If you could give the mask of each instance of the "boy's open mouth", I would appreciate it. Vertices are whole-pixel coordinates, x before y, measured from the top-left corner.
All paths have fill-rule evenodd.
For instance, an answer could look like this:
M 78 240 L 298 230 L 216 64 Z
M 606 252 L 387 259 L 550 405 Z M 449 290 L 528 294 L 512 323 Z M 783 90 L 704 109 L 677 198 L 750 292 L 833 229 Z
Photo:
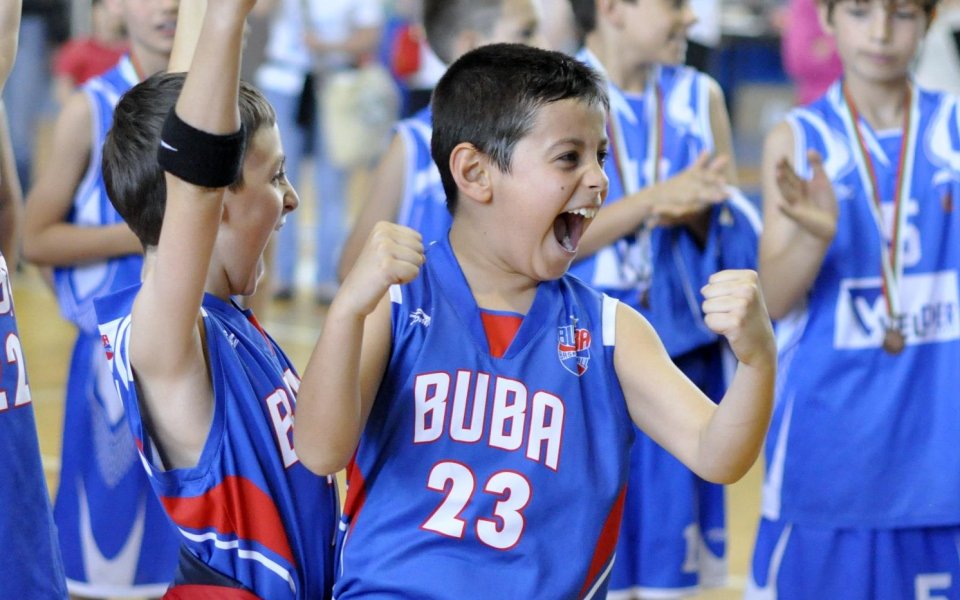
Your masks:
M 571 253 L 576 251 L 584 229 L 584 223 L 585 219 L 592 219 L 596 214 L 597 208 L 581 208 L 574 210 L 562 213 L 556 218 L 553 227 L 555 236 L 559 244 L 566 250 Z

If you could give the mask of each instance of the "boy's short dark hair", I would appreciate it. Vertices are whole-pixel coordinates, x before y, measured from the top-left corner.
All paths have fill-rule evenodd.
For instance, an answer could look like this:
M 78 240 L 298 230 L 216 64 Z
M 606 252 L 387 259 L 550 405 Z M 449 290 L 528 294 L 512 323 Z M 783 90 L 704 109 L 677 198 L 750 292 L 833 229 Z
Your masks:
M 423 0 L 423 25 L 427 40 L 434 53 L 446 64 L 453 62 L 455 55 L 453 44 L 458 35 L 465 30 L 473 30 L 488 34 L 492 32 L 501 13 L 504 0 Z
M 457 201 L 457 188 L 449 166 L 450 157 L 455 146 L 466 141 L 488 156 L 502 172 L 510 173 L 513 150 L 517 142 L 531 131 L 538 110 L 546 104 L 567 99 L 575 99 L 607 109 L 608 103 L 605 85 L 600 75 L 590 67 L 563 53 L 538 49 L 518 44 L 493 44 L 470 51 L 450 66 L 435 88 L 433 95 L 433 131 L 431 143 L 431 154 L 439 169 L 450 213 L 454 214 Z
M 913 3 L 920 7 L 926 16 L 928 26 L 932 18 L 937 4 L 940 0 L 913 0 Z M 828 19 L 832 19 L 833 12 L 836 6 L 846 0 L 817 0 L 818 3 L 824 4 L 827 8 L 827 13 Z M 898 0 L 886 0 L 888 5 L 895 5 Z M 858 3 L 867 3 L 871 0 L 852 0 Z
M 175 105 L 185 80 L 186 73 L 162 73 L 153 76 L 135 86 L 122 96 L 115 109 L 113 123 L 105 141 L 102 153 L 103 179 L 112 204 L 137 236 L 145 248 L 158 243 L 165 206 L 166 192 L 164 173 L 156 160 L 162 126 L 169 112 Z M 272 127 L 276 121 L 274 109 L 258 90 L 245 82 L 241 82 L 238 103 L 245 136 L 243 143 L 244 156 L 255 133 L 262 127 Z M 236 180 L 228 188 L 233 192 L 244 185 L 242 169 Z

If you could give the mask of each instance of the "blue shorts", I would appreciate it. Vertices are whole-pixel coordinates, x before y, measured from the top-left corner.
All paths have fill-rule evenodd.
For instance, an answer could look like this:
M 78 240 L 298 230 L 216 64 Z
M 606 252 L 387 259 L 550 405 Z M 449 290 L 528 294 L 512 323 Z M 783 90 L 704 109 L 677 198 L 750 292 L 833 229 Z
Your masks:
M 773 521 L 763 518 L 760 524 L 744 600 L 801 600 L 834 598 L 850 600 L 960 600 L 960 526 L 893 529 L 832 529 Z
M 703 481 L 644 433 L 639 429 L 631 451 L 629 480 L 615 562 L 611 573 L 608 600 L 625 600 L 639 598 L 670 598 L 691 594 L 703 587 L 717 587 L 725 584 L 727 572 L 725 553 L 726 540 L 724 490 L 722 486 Z M 717 399 L 723 394 L 723 375 L 719 347 L 711 346 L 682 356 L 675 363 L 710 397 Z

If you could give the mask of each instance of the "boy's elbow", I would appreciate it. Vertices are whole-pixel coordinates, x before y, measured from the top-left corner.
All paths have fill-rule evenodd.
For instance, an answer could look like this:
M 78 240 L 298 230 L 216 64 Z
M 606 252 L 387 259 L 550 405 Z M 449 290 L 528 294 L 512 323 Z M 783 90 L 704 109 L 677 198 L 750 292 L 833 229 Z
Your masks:
M 352 451 L 346 452 L 327 444 L 318 443 L 316 439 L 310 440 L 305 440 L 298 436 L 294 429 L 294 442 L 298 458 L 305 467 L 313 473 L 322 476 L 333 475 L 345 468 L 353 455 Z

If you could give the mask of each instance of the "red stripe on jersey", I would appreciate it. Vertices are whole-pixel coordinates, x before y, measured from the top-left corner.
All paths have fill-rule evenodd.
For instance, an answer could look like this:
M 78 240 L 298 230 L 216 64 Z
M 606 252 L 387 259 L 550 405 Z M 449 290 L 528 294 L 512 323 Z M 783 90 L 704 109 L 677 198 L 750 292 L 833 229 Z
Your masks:
M 160 497 L 163 505 L 174 522 L 183 527 L 199 530 L 213 529 L 222 534 L 234 535 L 241 539 L 254 541 L 282 557 L 292 564 L 296 565 L 286 534 L 283 522 L 272 498 L 247 479 L 236 476 L 227 476 L 223 482 L 200 496 L 190 497 Z
M 597 578 L 611 559 L 615 550 L 619 534 L 625 498 L 626 486 L 623 486 L 618 495 L 602 529 L 594 551 L 585 582 L 578 597 L 583 598 L 595 583 Z
M 256 595 L 246 590 L 208 585 L 198 585 L 191 584 L 187 585 L 182 585 L 171 588 L 162 596 L 162 600 L 260 600 Z
M 366 496 L 365 482 L 361 470 L 356 463 L 356 453 L 346 468 L 347 482 L 347 495 L 344 503 L 343 514 L 348 517 L 349 527 L 352 529 L 357 517 L 365 502 Z
M 520 316 L 499 314 L 481 311 L 481 317 L 490 350 L 491 355 L 497 358 L 501 358 L 505 353 L 520 327 L 524 318 Z

